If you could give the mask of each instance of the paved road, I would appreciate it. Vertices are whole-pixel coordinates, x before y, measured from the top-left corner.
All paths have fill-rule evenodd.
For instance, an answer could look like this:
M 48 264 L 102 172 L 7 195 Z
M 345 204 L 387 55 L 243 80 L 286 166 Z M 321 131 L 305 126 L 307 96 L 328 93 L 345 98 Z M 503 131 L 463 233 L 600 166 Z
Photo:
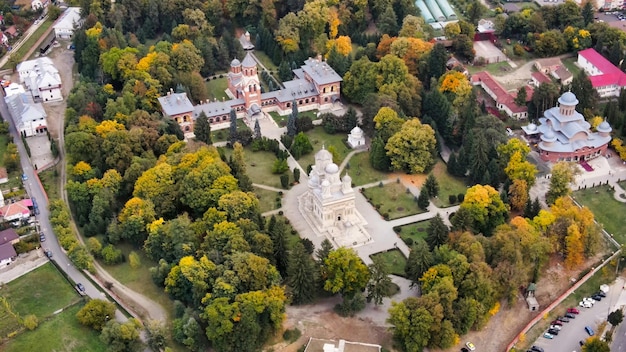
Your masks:
M 40 213 L 36 217 L 39 222 L 41 231 L 46 234 L 47 240 L 43 247 L 52 251 L 53 255 L 53 259 L 58 265 L 73 281 L 82 283 L 85 287 L 86 294 L 92 298 L 106 299 L 105 294 L 101 291 L 86 278 L 83 273 L 74 267 L 62 249 L 54 233 L 49 219 L 48 202 L 45 192 L 42 185 L 38 180 L 29 159 L 19 134 L 15 128 L 15 125 L 9 114 L 3 95 L 0 98 L 0 112 L 6 121 L 10 121 L 10 132 L 18 148 L 22 169 L 29 179 L 23 183 L 27 192 L 37 202 Z M 121 321 L 125 321 L 126 317 L 118 310 L 116 313 L 116 318 Z
M 10 53 L 6 55 L 0 59 L 0 67 L 4 66 L 10 58 L 29 38 L 48 18 L 48 14 L 36 24 L 31 25 L 26 31 L 19 42 L 14 45 Z M 53 27 L 51 25 L 50 29 Z M 50 31 L 46 32 L 49 33 Z M 25 56 L 28 57 L 29 55 Z
M 560 334 L 551 341 L 540 336 L 534 345 L 542 347 L 547 351 L 554 352 L 564 352 L 581 351 L 580 340 L 584 340 L 590 336 L 585 332 L 584 327 L 591 326 L 598 335 L 598 329 L 599 324 L 606 320 L 609 313 L 619 306 L 626 295 L 623 295 L 622 288 L 624 284 L 624 279 L 618 278 L 616 282 L 611 286 L 607 297 L 598 302 L 591 308 L 576 307 L 580 310 L 580 314 L 576 316 L 576 319 L 571 319 L 569 323 L 564 323 Z M 612 351 L 618 351 L 613 348 Z

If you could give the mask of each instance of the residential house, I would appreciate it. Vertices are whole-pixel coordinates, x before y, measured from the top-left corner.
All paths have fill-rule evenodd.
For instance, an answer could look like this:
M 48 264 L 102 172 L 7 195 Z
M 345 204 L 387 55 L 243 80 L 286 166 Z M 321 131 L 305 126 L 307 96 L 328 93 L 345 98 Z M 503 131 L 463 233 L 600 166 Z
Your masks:
M 61 16 L 56 22 L 53 26 L 54 31 L 55 35 L 58 39 L 71 39 L 73 36 L 75 28 L 80 27 L 83 21 L 80 14 L 80 7 L 68 7 Z
M 28 219 L 31 215 L 31 208 L 33 208 L 33 203 L 31 199 L 24 199 L 14 203 L 10 203 L 0 208 L 0 216 L 2 216 L 4 222 L 11 222 L 18 221 L 24 219 Z M 0 231 L 0 236 L 2 233 Z
M 51 0 L 32 0 L 31 3 L 31 7 L 33 11 L 36 11 L 40 9 L 43 9 L 49 5 L 50 1 Z
M 565 66 L 561 66 L 556 70 L 551 72 L 551 75 L 561 83 L 561 85 L 565 86 L 570 84 L 573 80 L 573 75 Z
M 593 87 L 597 92 L 600 98 L 619 97 L 620 91 L 626 87 L 626 74 L 596 51 L 595 49 L 590 48 L 578 52 L 578 64 L 588 75 Z
M 32 94 L 33 99 L 45 102 L 51 102 L 58 101 L 63 99 L 62 92 L 62 82 L 58 70 L 54 65 L 51 59 L 46 57 L 40 57 L 36 59 L 25 61 L 17 65 L 16 69 L 18 72 L 20 80 Z
M 382 351 L 382 346 L 373 344 L 362 343 L 354 342 L 347 341 L 342 339 L 338 341 L 321 339 L 314 338 L 310 337 L 304 352 L 348 352 L 355 351 L 362 352 L 378 352 Z
M 543 71 L 537 71 L 531 73 L 531 81 L 534 86 L 537 87 L 544 83 L 551 83 L 552 81 L 549 77 L 544 74 Z
M 0 231 L 0 267 L 8 265 L 18 256 L 13 246 L 15 244 L 19 241 L 19 237 L 14 229 L 10 228 L 6 230 Z
M 5 101 L 18 131 L 25 137 L 46 133 L 47 127 L 46 113 L 41 103 L 34 103 L 31 96 L 25 93 L 21 93 L 5 97 Z
M 549 58 L 544 58 L 535 60 L 534 65 L 537 70 L 544 73 L 544 74 L 548 74 L 558 69 L 559 67 L 563 66 L 561 59 L 557 57 L 551 57 Z
M 15 25 L 13 25 L 4 30 L 4 34 L 10 39 L 18 37 L 19 35 L 18 31 Z
M 496 80 L 486 71 L 482 71 L 472 75 L 471 82 L 474 85 L 479 85 L 494 101 L 497 109 L 506 113 L 509 117 L 520 120 L 528 117 L 528 110 L 527 105 L 518 106 L 515 102 L 517 91 L 509 92 Z M 527 94 L 526 99 L 527 103 L 531 99 L 534 91 L 531 86 L 526 86 L 526 90 Z

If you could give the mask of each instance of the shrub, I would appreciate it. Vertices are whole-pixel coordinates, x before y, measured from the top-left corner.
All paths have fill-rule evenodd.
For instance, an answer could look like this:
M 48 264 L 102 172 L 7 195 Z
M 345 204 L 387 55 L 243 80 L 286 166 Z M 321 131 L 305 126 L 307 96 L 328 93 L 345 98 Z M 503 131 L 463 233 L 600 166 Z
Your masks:
M 405 244 L 408 246 L 414 245 L 413 244 L 414 242 L 412 238 L 408 237 L 409 238 L 404 239 Z
M 284 174 L 280 176 L 280 178 L 281 186 L 285 189 L 287 189 L 289 186 L 289 175 L 285 174 Z
M 449 195 L 449 203 L 452 204 L 456 203 L 457 197 L 456 195 Z
M 130 268 L 136 269 L 140 267 L 141 265 L 141 260 L 139 256 L 135 251 L 131 251 L 128 256 Z
M 462 203 L 464 199 L 464 195 L 463 193 L 459 193 L 457 196 L 457 199 L 459 203 Z
M 277 159 L 274 163 L 272 167 L 272 173 L 277 174 L 281 174 L 285 172 L 289 169 L 286 159 Z
M 281 215 L 281 217 L 284 213 L 281 209 L 278 213 L 278 215 Z
M 102 257 L 105 263 L 105 264 L 112 265 L 117 264 L 122 262 L 123 258 L 123 256 L 121 250 L 115 248 L 113 245 L 109 244 L 102 249 L 101 254 Z
M 283 339 L 288 342 L 292 343 L 299 339 L 301 335 L 301 331 L 299 329 L 295 328 L 293 329 L 288 329 L 284 331 L 283 335 Z
M 399 226 L 394 226 L 393 229 L 394 232 L 398 234 L 400 234 L 402 232 L 402 228 Z
M 39 323 L 38 319 L 35 315 L 31 314 L 26 316 L 25 316 L 23 320 L 23 324 L 27 329 L 32 331 L 33 330 L 37 328 Z

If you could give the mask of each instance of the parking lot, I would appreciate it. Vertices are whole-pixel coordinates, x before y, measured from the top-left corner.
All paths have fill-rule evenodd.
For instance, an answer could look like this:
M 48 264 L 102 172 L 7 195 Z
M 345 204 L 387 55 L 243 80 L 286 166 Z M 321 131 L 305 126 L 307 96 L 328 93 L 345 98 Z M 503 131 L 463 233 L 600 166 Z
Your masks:
M 603 298 L 602 301 L 596 302 L 592 308 L 575 307 L 581 312 L 574 319 L 570 319 L 570 323 L 563 323 L 561 332 L 551 340 L 545 338 L 540 336 L 534 345 L 541 347 L 550 352 L 564 352 L 581 351 L 581 347 L 578 341 L 585 340 L 590 336 L 585 331 L 585 326 L 590 326 L 596 334 L 600 333 L 597 329 L 600 323 L 606 321 L 608 314 L 626 302 L 626 293 L 622 294 L 624 285 L 624 279 L 618 278 L 615 283 L 611 286 L 606 298 Z

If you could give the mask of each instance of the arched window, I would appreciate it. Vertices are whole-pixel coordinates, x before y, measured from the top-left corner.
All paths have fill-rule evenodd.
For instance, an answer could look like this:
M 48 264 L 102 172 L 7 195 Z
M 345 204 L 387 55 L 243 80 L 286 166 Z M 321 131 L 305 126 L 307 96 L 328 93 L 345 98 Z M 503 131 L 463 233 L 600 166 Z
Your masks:
M 287 102 L 286 107 L 290 107 L 291 105 L 291 103 L 288 103 Z
M 215 121 L 212 119 L 213 118 L 209 119 L 209 123 L 213 123 Z
M 328 97 L 325 97 L 324 100 L 324 102 L 328 102 Z
M 301 100 L 299 100 L 298 104 L 301 105 L 303 104 L 303 101 Z
M 334 92 L 334 86 L 331 86 L 331 92 Z
M 323 88 L 323 93 L 326 93 L 326 87 Z

